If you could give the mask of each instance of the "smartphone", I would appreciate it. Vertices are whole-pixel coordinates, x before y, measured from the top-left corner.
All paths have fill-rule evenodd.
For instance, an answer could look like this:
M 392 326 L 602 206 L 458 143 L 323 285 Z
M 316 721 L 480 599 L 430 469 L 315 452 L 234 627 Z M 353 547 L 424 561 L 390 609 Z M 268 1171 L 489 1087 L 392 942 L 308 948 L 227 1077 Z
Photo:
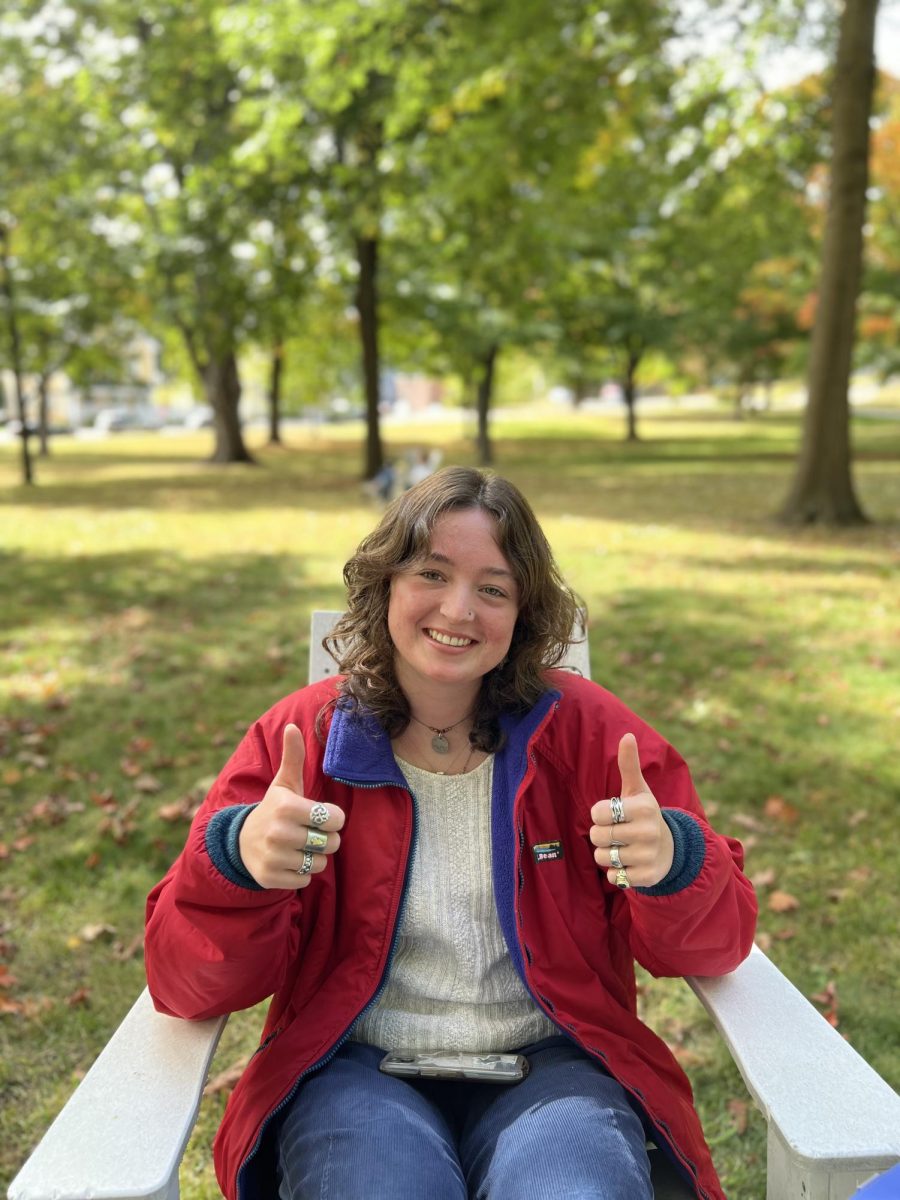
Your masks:
M 500 1084 L 512 1084 L 520 1082 L 528 1074 L 529 1062 L 522 1054 L 438 1051 L 412 1052 L 388 1052 L 379 1065 L 380 1070 L 388 1074 L 409 1078 L 413 1077 L 490 1082 Z

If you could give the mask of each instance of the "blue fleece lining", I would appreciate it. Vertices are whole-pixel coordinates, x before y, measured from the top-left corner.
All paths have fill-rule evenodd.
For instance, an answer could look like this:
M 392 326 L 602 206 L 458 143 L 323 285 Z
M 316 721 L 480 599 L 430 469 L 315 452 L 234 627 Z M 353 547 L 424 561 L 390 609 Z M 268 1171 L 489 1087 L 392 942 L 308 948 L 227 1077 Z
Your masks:
M 210 859 L 223 876 L 237 886 L 250 890 L 264 890 L 245 869 L 239 850 L 239 837 L 242 826 L 250 812 L 255 808 L 255 804 L 229 806 L 219 810 L 210 818 L 205 835 L 205 843 Z
M 682 810 L 672 809 L 662 809 L 662 815 L 672 833 L 675 851 L 671 868 L 662 881 L 650 887 L 636 887 L 632 890 L 641 894 L 653 896 L 672 895 L 690 886 L 697 877 L 703 865 L 706 850 L 705 841 L 701 828 L 692 815 Z
M 501 726 L 506 736 L 506 742 L 495 758 L 493 781 L 492 812 L 492 868 L 496 911 L 509 953 L 524 986 L 529 990 L 516 929 L 515 914 L 516 910 L 514 862 L 515 858 L 514 811 L 515 799 L 527 769 L 527 754 L 529 742 L 551 708 L 560 698 L 560 692 L 550 691 L 542 696 L 526 716 L 501 716 Z

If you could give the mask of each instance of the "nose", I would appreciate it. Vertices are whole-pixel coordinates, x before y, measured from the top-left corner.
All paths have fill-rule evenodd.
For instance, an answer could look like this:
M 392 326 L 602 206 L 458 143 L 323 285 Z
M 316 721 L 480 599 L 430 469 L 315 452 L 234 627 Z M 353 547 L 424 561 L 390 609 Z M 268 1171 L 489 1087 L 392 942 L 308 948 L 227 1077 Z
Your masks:
M 441 607 L 441 613 L 448 621 L 461 623 L 473 619 L 474 615 L 472 597 L 467 587 L 457 586 L 447 590 L 442 600 Z

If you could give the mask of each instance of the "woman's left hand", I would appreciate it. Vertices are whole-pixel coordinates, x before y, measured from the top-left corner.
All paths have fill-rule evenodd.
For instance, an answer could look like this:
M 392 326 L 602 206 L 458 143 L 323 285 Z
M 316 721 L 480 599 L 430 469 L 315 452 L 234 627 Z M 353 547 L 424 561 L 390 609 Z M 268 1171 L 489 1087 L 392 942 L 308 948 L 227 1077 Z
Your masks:
M 622 820 L 614 824 L 612 800 L 601 800 L 591 808 L 590 838 L 595 847 L 594 858 L 598 865 L 606 870 L 609 882 L 615 884 L 619 868 L 613 863 L 616 850 L 629 886 L 652 887 L 666 877 L 671 867 L 674 854 L 674 842 L 668 825 L 664 819 L 659 805 L 642 776 L 636 739 L 633 734 L 627 732 L 621 739 L 618 749 L 618 761 L 621 777 Z

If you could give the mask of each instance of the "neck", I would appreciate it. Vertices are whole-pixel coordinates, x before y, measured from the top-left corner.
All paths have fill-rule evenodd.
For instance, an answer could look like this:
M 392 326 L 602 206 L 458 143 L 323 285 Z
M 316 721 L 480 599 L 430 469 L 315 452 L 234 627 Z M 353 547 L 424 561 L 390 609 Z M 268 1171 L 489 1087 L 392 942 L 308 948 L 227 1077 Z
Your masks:
M 476 709 L 481 681 L 458 688 L 427 680 L 408 681 L 402 677 L 402 672 L 398 671 L 400 686 L 406 697 L 411 711 L 417 720 L 430 727 L 437 728 L 446 728 L 463 721 L 458 730 L 467 734 L 471 724 L 463 720 Z

